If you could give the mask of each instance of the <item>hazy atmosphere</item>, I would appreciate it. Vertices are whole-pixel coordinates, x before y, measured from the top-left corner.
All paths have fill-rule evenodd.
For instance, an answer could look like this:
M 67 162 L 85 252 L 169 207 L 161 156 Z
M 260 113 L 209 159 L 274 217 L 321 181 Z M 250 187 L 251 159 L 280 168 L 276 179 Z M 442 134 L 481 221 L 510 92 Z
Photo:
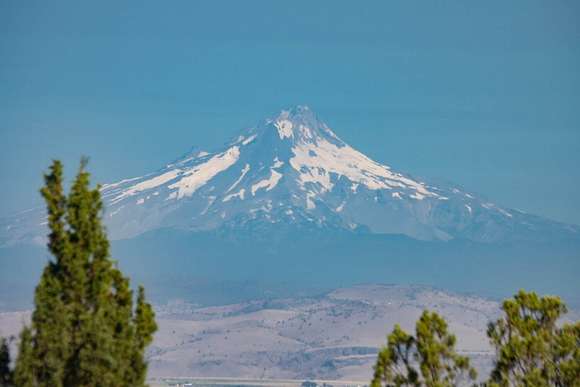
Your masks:
M 0 1 L 0 232 L 0 387 L 128 386 L 357 387 L 409 386 L 578 387 L 580 372 L 580 5 L 577 1 L 367 1 L 152 1 L 50 2 Z
M 348 143 L 379 161 L 417 175 L 446 179 L 493 198 L 500 204 L 580 225 L 580 187 L 576 165 L 580 164 L 580 55 L 579 4 L 574 1 L 534 1 L 463 3 L 370 2 L 364 5 L 341 1 L 243 2 L 174 2 L 162 5 L 151 0 L 136 4 L 107 1 L 91 4 L 67 1 L 56 3 L 7 1 L 0 4 L 0 141 L 5 145 L 0 156 L 0 177 L 6 183 L 0 203 L 0 213 L 5 215 L 42 203 L 36 192 L 41 183 L 40 168 L 56 157 L 71 165 L 83 155 L 91 156 L 94 179 L 104 184 L 155 170 L 194 146 L 213 149 L 241 129 L 294 104 L 311 106 Z

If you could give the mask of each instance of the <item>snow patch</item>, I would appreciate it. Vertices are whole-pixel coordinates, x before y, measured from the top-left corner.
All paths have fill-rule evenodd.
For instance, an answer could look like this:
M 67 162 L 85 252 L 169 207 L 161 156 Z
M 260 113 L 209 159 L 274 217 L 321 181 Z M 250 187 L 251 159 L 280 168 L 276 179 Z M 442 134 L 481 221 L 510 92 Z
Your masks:
M 228 195 L 221 201 L 226 202 L 227 202 L 234 198 L 238 197 L 240 200 L 244 200 L 245 193 L 245 189 L 243 187 L 241 190 L 236 193 Z
M 178 195 L 178 192 L 176 191 L 171 193 L 170 193 L 165 200 L 177 199 Z
M 497 212 L 498 211 L 505 216 L 511 218 L 514 216 L 507 211 L 501 208 L 497 208 Z
M 299 128 L 299 129 L 302 139 L 306 139 L 311 140 L 315 137 L 314 136 L 310 128 L 304 125 L 300 125 Z
M 293 126 L 292 122 L 286 119 L 278 119 L 274 124 L 277 129 L 278 129 L 278 133 L 280 137 L 280 139 L 291 138 L 293 137 L 293 132 L 292 130 Z
M 208 203 L 205 209 L 199 214 L 204 215 L 205 215 L 211 206 L 212 206 L 216 199 L 216 196 L 209 196 L 208 199 Z
M 248 164 L 246 164 L 243 169 L 242 168 L 241 174 L 239 177 L 233 184 L 226 192 L 227 193 L 234 189 L 241 181 L 248 172 L 250 169 L 250 165 Z
M 418 200 L 423 200 L 425 197 L 426 196 L 420 193 L 416 192 L 409 196 L 412 198 Z
M 200 164 L 185 172 L 179 181 L 169 186 L 170 189 L 177 189 L 177 193 L 176 198 L 179 199 L 185 196 L 190 196 L 198 189 L 204 185 L 219 173 L 224 171 L 236 163 L 239 158 L 240 152 L 238 146 L 234 146 L 222 153 L 210 158 L 207 162 Z
M 124 205 L 119 206 L 115 211 L 114 211 L 109 214 L 109 217 L 113 217 L 114 216 L 121 211 L 124 207 Z
M 155 188 L 177 178 L 183 171 L 179 169 L 174 169 L 157 176 L 153 178 L 139 183 L 129 188 L 124 191 L 119 195 L 113 199 L 112 198 L 111 204 L 114 204 L 118 202 L 127 197 L 132 196 L 140 192 L 150 189 Z
M 315 201 L 311 200 L 317 196 L 312 192 L 308 192 L 306 196 L 306 208 L 310 210 L 315 208 L 316 207 L 314 202 Z
M 118 182 L 109 184 L 103 184 L 101 188 L 101 191 L 109 190 L 113 188 L 123 184 L 126 183 L 140 179 L 141 177 L 133 177 L 135 178 L 130 178 L 122 180 Z
M 269 178 L 264 180 L 260 181 L 252 186 L 251 189 L 252 196 L 255 196 L 256 191 L 265 188 L 268 192 L 276 186 L 283 175 L 275 170 L 271 169 L 271 173 Z
M 418 182 L 397 173 L 392 172 L 389 167 L 379 164 L 347 145 L 338 146 L 318 137 L 315 143 L 298 142 L 292 149 L 294 156 L 289 160 L 292 167 L 300 173 L 299 178 L 300 183 L 315 182 L 320 184 L 325 191 L 331 190 L 333 186 L 330 177 L 331 173 L 346 177 L 354 183 L 361 184 L 372 190 L 399 188 L 412 189 L 423 198 L 427 196 L 440 196 L 428 190 L 423 183 Z
M 255 134 L 251 136 L 244 140 L 243 140 L 242 144 L 244 145 L 248 145 L 250 143 L 254 141 L 257 136 L 257 134 L 256 136 Z
M 299 177 L 299 182 L 302 187 L 307 183 L 312 183 L 320 185 L 322 188 L 321 192 L 329 191 L 332 189 L 333 185 L 330 174 L 324 169 L 315 167 L 311 168 L 307 168 L 305 167 Z

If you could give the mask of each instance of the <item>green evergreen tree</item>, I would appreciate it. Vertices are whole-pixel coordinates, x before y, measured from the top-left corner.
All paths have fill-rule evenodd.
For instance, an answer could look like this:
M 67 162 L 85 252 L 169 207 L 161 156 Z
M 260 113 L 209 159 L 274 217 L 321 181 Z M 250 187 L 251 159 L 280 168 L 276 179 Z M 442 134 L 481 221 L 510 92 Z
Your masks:
M 0 387 L 7 387 L 12 386 L 12 372 L 10 368 L 10 364 L 11 360 L 9 346 L 9 340 L 3 337 L 0 340 Z
M 371 383 L 372 387 L 388 386 L 439 387 L 449 387 L 458 385 L 461 381 L 475 380 L 477 373 L 471 366 L 468 358 L 457 354 L 455 351 L 456 337 L 448 332 L 447 324 L 444 319 L 434 312 L 424 311 L 417 323 L 415 337 L 404 332 L 399 325 L 395 325 L 393 332 L 388 337 L 388 343 L 379 353 L 374 370 L 374 376 Z
M 535 293 L 528 293 L 522 290 L 512 299 L 505 300 L 502 306 L 504 317 L 488 325 L 488 335 L 492 344 L 496 349 L 496 360 L 489 386 L 580 386 L 580 323 L 557 325 L 558 319 L 568 311 L 565 305 L 558 297 L 549 296 L 540 297 Z
M 138 292 L 137 303 L 134 321 L 136 329 L 136 339 L 134 342 L 134 347 L 131 352 L 132 353 L 130 369 L 133 370 L 132 378 L 127 381 L 132 385 L 143 385 L 146 374 L 147 365 L 144 361 L 144 350 L 153 341 L 153 334 L 157 328 L 154 319 L 154 313 L 150 304 L 146 303 L 144 289 L 141 285 Z
M 30 328 L 25 327 L 20 334 L 20 340 L 19 351 L 13 375 L 15 386 L 22 387 L 33 387 L 37 385 L 36 380 L 37 379 L 34 374 L 35 360 L 33 356 L 32 335 Z
M 45 185 L 41 191 L 48 208 L 48 223 L 50 230 L 48 247 L 54 258 L 45 268 L 35 292 L 35 307 L 30 328 L 26 328 L 21 335 L 20 352 L 16 363 L 15 378 L 18 386 L 144 386 L 146 374 L 145 348 L 151 341 L 156 327 L 153 310 L 145 300 L 144 291 L 140 288 L 136 308 L 133 304 L 133 295 L 129 283 L 110 258 L 109 243 L 101 220 L 103 209 L 99 188 L 91 189 L 89 175 L 84 161 L 67 197 L 63 191 L 62 164 L 56 160 L 45 178 Z

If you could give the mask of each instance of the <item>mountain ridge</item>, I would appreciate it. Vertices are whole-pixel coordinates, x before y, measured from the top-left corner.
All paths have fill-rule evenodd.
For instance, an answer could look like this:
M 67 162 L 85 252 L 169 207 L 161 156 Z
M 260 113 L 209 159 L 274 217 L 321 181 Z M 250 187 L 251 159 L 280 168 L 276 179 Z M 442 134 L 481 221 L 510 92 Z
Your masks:
M 503 207 L 454 185 L 431 184 L 371 159 L 347 144 L 307 106 L 297 105 L 242 131 L 236 137 L 217 150 L 210 152 L 194 149 L 155 172 L 101 186 L 106 209 L 104 219 L 112 239 L 131 238 L 152 230 L 171 227 L 197 232 L 215 229 L 237 229 L 257 223 L 273 227 L 283 224 L 307 228 L 317 227 L 383 234 L 403 234 L 419 240 L 438 240 L 465 239 L 487 243 L 544 238 L 580 238 L 580 227 L 552 221 L 516 210 Z M 42 213 L 34 211 L 25 216 L 0 219 L 0 244 L 6 245 L 18 241 L 42 241 Z

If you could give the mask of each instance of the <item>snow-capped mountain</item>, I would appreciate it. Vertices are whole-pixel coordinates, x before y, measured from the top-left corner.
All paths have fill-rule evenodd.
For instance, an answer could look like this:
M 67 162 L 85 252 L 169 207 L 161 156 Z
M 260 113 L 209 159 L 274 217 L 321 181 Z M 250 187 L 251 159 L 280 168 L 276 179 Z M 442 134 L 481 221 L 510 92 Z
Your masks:
M 343 141 L 306 106 L 297 106 L 242 132 L 238 137 L 217 151 L 192 151 L 156 172 L 104 185 L 102 191 L 106 207 L 105 220 L 112 239 L 130 238 L 155 229 L 172 228 L 199 231 L 285 225 L 339 229 L 380 234 L 403 234 L 416 239 L 435 240 L 466 239 L 481 242 L 490 242 L 534 238 L 579 236 L 579 228 L 554 222 L 518 211 L 504 208 L 454 186 L 433 185 L 372 160 Z M 42 209 L 1 220 L 1 244 L 37 238 L 42 235 Z

